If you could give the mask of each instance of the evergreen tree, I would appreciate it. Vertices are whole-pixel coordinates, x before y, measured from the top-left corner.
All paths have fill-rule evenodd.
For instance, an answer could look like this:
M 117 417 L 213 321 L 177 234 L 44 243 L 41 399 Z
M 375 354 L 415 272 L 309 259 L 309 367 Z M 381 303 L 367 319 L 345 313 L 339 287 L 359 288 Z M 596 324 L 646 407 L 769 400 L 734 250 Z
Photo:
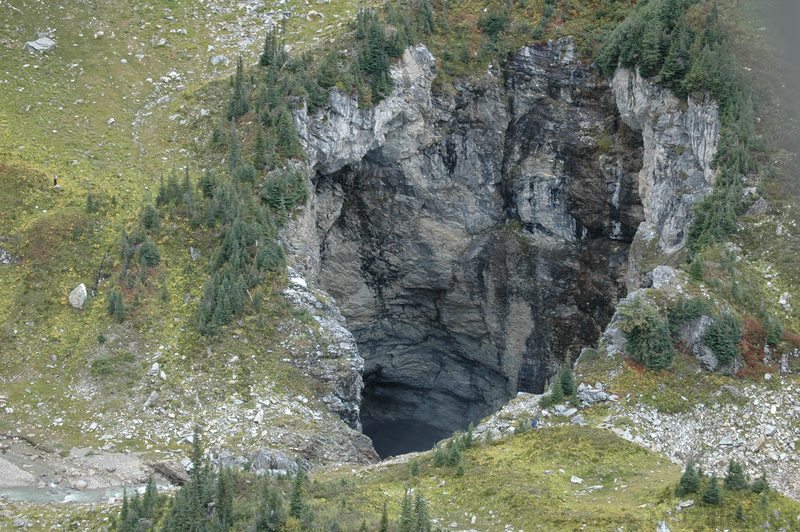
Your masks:
M 241 53 L 238 57 L 236 73 L 234 77 L 234 93 L 230 103 L 227 116 L 228 120 L 235 121 L 249 111 L 249 103 L 246 96 L 244 81 L 243 63 Z
M 304 500 L 304 487 L 307 477 L 302 467 L 299 467 L 292 486 L 290 501 L 289 515 L 295 519 L 302 520 L 306 512 L 306 504 Z
M 205 464 L 203 453 L 203 448 L 201 438 L 200 430 L 198 426 L 195 426 L 193 430 L 192 439 L 192 447 L 189 455 L 189 459 L 192 465 L 190 472 L 190 477 L 194 482 L 198 483 L 202 474 L 202 470 Z
M 730 364 L 739 353 L 743 334 L 741 323 L 737 317 L 728 312 L 724 312 L 716 317 L 701 337 L 702 342 L 711 349 L 721 365 L 724 366 Z
M 693 459 L 690 458 L 683 474 L 676 489 L 676 495 L 680 497 L 693 493 L 698 493 L 700 486 L 700 478 L 694 466 Z
M 672 35 L 669 48 L 664 63 L 655 80 L 658 83 L 671 89 L 678 94 L 682 96 L 683 92 L 682 82 L 691 67 L 691 58 L 690 49 L 693 37 L 690 30 L 687 25 L 683 23 L 679 23 Z
M 769 505 L 768 497 L 767 495 L 767 491 L 763 491 L 761 494 L 761 506 L 763 509 L 767 509 Z
M 726 476 L 724 480 L 724 487 L 730 490 L 742 490 L 747 488 L 747 481 L 742 466 L 737 461 L 732 459 L 729 464 Z
M 158 504 L 158 496 L 157 489 L 154 478 L 150 475 L 147 482 L 144 494 L 141 503 L 140 518 L 149 519 L 154 518 Z
M 737 507 L 736 513 L 735 516 L 737 520 L 741 521 L 745 521 L 745 518 L 743 504 L 740 502 Z
M 460 446 L 458 441 L 452 439 L 447 443 L 446 450 L 445 461 L 445 465 L 452 467 L 458 466 L 461 462 L 463 457 Z
M 701 256 L 698 255 L 695 259 L 690 265 L 689 272 L 690 276 L 693 280 L 700 281 L 704 281 L 704 275 L 703 262 Z
M 124 487 L 123 492 L 123 502 L 120 517 L 120 530 L 124 531 L 128 531 L 129 511 L 129 506 L 126 489 Z
M 277 34 L 275 25 L 267 31 L 263 51 L 260 57 L 260 65 L 267 67 L 273 66 L 277 59 L 277 52 L 279 45 Z
M 561 404 L 564 399 L 564 393 L 560 378 L 555 378 L 551 390 L 551 399 L 554 405 Z
M 253 157 L 253 166 L 258 170 L 262 170 L 266 167 L 268 156 L 269 145 L 265 136 L 262 128 L 258 126 Z
M 126 315 L 126 310 L 122 293 L 119 289 L 115 289 L 108 293 L 108 313 L 121 324 L 124 320 Z
M 280 118 L 278 123 L 277 142 L 277 150 L 280 155 L 285 158 L 292 158 L 300 155 L 302 148 L 295 125 L 290 112 L 287 108 L 283 108 L 280 114 Z
M 572 396 L 576 393 L 576 389 L 573 375 L 572 371 L 569 367 L 565 367 L 561 370 L 559 378 L 564 396 Z M 569 359 L 565 362 L 569 363 Z
M 362 522 L 360 527 L 359 528 L 359 532 L 369 532 L 369 530 L 367 526 L 366 521 L 362 519 Z
M 414 519 L 413 504 L 407 489 L 404 494 L 404 496 L 401 507 L 397 532 L 414 532 Z
M 216 186 L 216 178 L 213 170 L 206 168 L 202 178 L 200 182 L 200 189 L 202 194 L 204 198 L 209 199 L 213 197 L 213 193 Z
M 626 335 L 628 342 L 626 348 L 627 354 L 653 371 L 659 371 L 669 366 L 675 353 L 668 325 L 660 316 L 658 309 L 648 303 L 644 302 L 640 296 L 636 296 L 633 301 L 620 307 L 620 311 L 623 317 L 619 322 L 619 327 Z
M 184 176 L 180 186 L 180 191 L 181 197 L 188 193 L 192 191 L 191 181 L 188 164 L 185 167 Z
M 661 23 L 657 20 L 651 20 L 647 25 L 643 35 L 638 62 L 640 70 L 640 74 L 644 77 L 648 78 L 655 75 L 659 70 L 663 54 L 662 48 L 666 37 Z
M 264 491 L 263 496 L 264 504 L 260 515 L 256 523 L 256 530 L 259 532 L 280 532 L 283 528 L 286 521 L 286 514 L 283 505 L 283 501 L 280 493 L 276 488 L 272 487 L 267 484 Z
M 155 267 L 160 263 L 160 253 L 155 243 L 150 238 L 145 238 L 139 249 L 139 261 L 142 266 Z
M 427 35 L 433 34 L 436 30 L 433 11 L 429 0 L 423 0 L 419 10 L 421 30 Z
M 418 490 L 415 495 L 414 512 L 414 532 L 431 532 L 431 528 L 427 505 L 420 492 Z
M 409 461 L 408 466 L 409 464 L 409 474 L 411 477 L 415 477 L 419 475 L 420 471 L 419 462 L 417 458 L 414 458 Z
M 762 475 L 752 484 L 751 489 L 754 493 L 760 493 L 764 492 L 769 491 L 769 483 L 768 483 L 766 471 L 762 469 Z
M 715 472 L 712 476 L 708 487 L 702 495 L 702 499 L 706 504 L 719 506 L 722 505 L 722 496 L 719 488 L 717 476 Z
M 216 514 L 220 530 L 227 530 L 232 523 L 233 499 L 232 472 L 229 468 L 225 468 L 217 475 Z
M 235 175 L 244 162 L 241 151 L 241 147 L 236 128 L 235 123 L 232 123 L 230 134 L 230 146 L 227 164 L 232 175 Z
M 157 232 L 160 227 L 160 218 L 158 213 L 152 204 L 148 203 L 142 208 L 141 221 L 142 225 L 144 228 L 153 232 Z
M 217 296 L 217 300 L 213 319 L 216 326 L 221 326 L 226 325 L 232 321 L 233 313 L 230 302 L 230 297 L 229 293 L 225 288 L 230 286 L 226 278 Z
M 373 18 L 368 27 L 366 41 L 366 55 L 363 57 L 367 60 L 362 62 L 362 66 L 365 74 L 376 74 L 384 72 L 388 70 L 389 63 L 385 48 L 386 48 L 386 42 L 385 31 L 383 26 L 377 18 Z
M 381 517 L 380 524 L 378 532 L 388 532 L 389 525 L 387 508 L 387 504 L 388 503 L 384 502 Z
M 91 193 L 88 193 L 86 199 L 86 210 L 87 214 L 92 214 L 98 212 L 100 207 L 99 203 L 94 197 Z

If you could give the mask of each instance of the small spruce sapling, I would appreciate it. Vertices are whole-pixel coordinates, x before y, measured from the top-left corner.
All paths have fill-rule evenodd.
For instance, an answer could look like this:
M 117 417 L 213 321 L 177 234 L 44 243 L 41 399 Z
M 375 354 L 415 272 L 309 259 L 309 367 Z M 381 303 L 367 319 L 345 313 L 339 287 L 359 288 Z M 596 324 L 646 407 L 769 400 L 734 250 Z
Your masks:
M 398 532 L 413 532 L 414 525 L 413 504 L 408 491 L 406 489 L 401 507 L 401 512 L 399 517 L 398 528 L 397 527 Z
M 299 467 L 292 486 L 290 502 L 290 508 L 289 512 L 290 516 L 300 520 L 303 516 L 305 514 L 306 506 L 304 499 L 304 488 L 307 478 L 305 471 Z
M 683 475 L 680 480 L 676 490 L 676 495 L 680 497 L 689 494 L 698 492 L 700 487 L 700 478 L 694 466 L 693 459 L 690 458 Z
M 417 458 L 414 458 L 409 461 L 409 473 L 411 477 L 415 477 L 419 475 L 420 472 L 419 461 Z
M 572 370 L 568 367 L 564 367 L 561 371 L 559 377 L 561 384 L 562 389 L 564 396 L 572 396 L 576 393 L 576 389 L 573 375 Z
M 560 379 L 556 378 L 553 383 L 551 391 L 551 395 L 552 403 L 555 405 L 562 404 L 564 397 L 564 393 Z
M 703 494 L 702 497 L 703 502 L 709 505 L 721 506 L 723 501 L 721 493 L 719 487 L 718 480 L 715 472 L 712 476 L 708 487 Z
M 762 470 L 762 475 L 752 484 L 751 489 L 754 493 L 760 493 L 769 491 L 769 484 L 767 478 L 766 470 Z
M 733 490 L 742 490 L 748 487 L 744 472 L 741 465 L 735 460 L 731 460 L 729 464 L 726 476 L 724 480 L 724 485 L 726 489 Z
M 382 513 L 378 532 L 388 532 L 389 525 L 388 520 L 387 503 L 384 501 Z

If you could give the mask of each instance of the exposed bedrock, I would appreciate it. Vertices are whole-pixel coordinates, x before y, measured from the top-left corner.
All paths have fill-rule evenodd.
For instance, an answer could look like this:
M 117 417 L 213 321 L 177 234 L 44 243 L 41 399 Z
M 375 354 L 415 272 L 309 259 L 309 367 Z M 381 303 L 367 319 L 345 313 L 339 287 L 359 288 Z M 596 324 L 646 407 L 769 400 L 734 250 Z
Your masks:
M 363 424 L 412 421 L 452 431 L 486 415 L 518 391 L 541 392 L 552 372 L 568 357 L 576 357 L 582 347 L 594 344 L 613 314 L 616 302 L 626 294 L 628 248 L 647 213 L 639 196 L 645 143 L 617 113 L 618 96 L 592 69 L 575 58 L 572 40 L 565 38 L 547 45 L 523 47 L 502 69 L 492 68 L 482 76 L 431 87 L 436 74 L 435 61 L 425 47 L 410 48 L 392 71 L 395 93 L 372 110 L 359 109 L 356 103 L 334 91 L 329 105 L 314 116 L 296 114 L 298 129 L 309 154 L 312 199 L 304 213 L 291 221 L 282 235 L 293 265 L 335 297 L 364 359 Z

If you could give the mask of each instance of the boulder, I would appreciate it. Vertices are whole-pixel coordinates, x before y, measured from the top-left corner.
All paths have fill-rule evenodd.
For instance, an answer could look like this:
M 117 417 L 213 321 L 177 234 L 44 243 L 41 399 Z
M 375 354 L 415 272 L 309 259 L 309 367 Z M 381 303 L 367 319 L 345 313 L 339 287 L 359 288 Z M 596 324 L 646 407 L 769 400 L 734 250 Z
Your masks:
M 69 293 L 68 300 L 72 307 L 80 311 L 88 298 L 88 294 L 85 286 L 82 282 L 74 289 Z
M 155 391 L 153 391 L 145 402 L 143 406 L 147 408 L 153 405 L 158 400 L 159 396 L 159 394 Z
M 750 216 L 761 216 L 767 213 L 769 209 L 769 204 L 764 198 L 760 197 L 746 210 L 745 215 Z
M 16 262 L 15 258 L 9 253 L 1 248 L 0 249 L 0 264 L 11 264 L 15 262 Z
M 56 42 L 48 37 L 41 37 L 34 41 L 26 42 L 26 46 L 28 50 L 32 53 L 37 52 L 43 53 L 51 51 L 56 48 Z
M 595 388 L 581 383 L 578 388 L 577 393 L 578 398 L 585 404 L 591 404 L 608 401 L 609 397 L 608 394 L 599 386 Z
M 229 60 L 226 56 L 222 55 L 216 55 L 210 58 L 211 65 L 215 66 L 221 64 L 226 64 L 230 61 Z
M 182 485 L 189 481 L 189 477 L 185 469 L 181 464 L 171 460 L 164 460 L 166 461 L 155 462 L 148 465 L 148 467 L 156 473 L 161 475 L 174 485 Z
M 289 456 L 281 451 L 275 449 L 265 448 L 259 450 L 252 454 L 250 458 L 252 471 L 271 474 L 289 474 L 294 475 L 298 470 L 298 464 Z

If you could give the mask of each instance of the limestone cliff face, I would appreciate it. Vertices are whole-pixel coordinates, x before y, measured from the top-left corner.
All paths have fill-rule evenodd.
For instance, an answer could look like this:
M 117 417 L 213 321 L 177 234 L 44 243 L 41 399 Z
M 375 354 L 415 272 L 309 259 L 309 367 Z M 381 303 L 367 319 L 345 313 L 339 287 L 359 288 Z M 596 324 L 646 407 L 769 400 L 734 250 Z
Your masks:
M 681 102 L 668 90 L 663 89 L 640 76 L 638 70 L 618 69 L 610 83 L 621 117 L 629 127 L 641 133 L 644 145 L 642 168 L 639 174 L 639 190 L 647 223 L 641 227 L 634 246 L 634 258 L 628 278 L 628 290 L 634 290 L 649 282 L 648 274 L 657 263 L 666 261 L 669 256 L 681 251 L 684 247 L 691 219 L 693 206 L 711 192 L 715 177 L 712 162 L 716 153 L 721 125 L 716 104 L 712 103 Z
M 330 104 L 313 116 L 296 113 L 296 124 L 307 150 L 312 197 L 306 210 L 289 223 L 282 237 L 295 267 L 336 298 L 365 360 L 363 416 L 369 420 L 414 420 L 453 430 L 487 414 L 518 391 L 540 391 L 563 358 L 576 356 L 582 347 L 594 344 L 613 314 L 616 302 L 626 294 L 628 249 L 642 221 L 652 221 L 666 242 L 675 247 L 672 213 L 683 203 L 662 213 L 659 200 L 674 195 L 662 190 L 658 162 L 673 159 L 659 151 L 663 134 L 646 115 L 659 107 L 635 105 L 637 96 L 651 97 L 642 84 L 631 89 L 631 104 L 616 111 L 623 93 L 601 80 L 591 67 L 576 60 L 573 42 L 568 37 L 545 45 L 522 47 L 501 70 L 493 68 L 478 78 L 460 79 L 445 87 L 432 86 L 436 73 L 435 60 L 423 46 L 409 49 L 392 71 L 394 94 L 369 111 L 334 90 Z M 653 150 L 652 177 L 644 176 L 642 161 Z M 705 162 L 710 144 L 689 148 Z

